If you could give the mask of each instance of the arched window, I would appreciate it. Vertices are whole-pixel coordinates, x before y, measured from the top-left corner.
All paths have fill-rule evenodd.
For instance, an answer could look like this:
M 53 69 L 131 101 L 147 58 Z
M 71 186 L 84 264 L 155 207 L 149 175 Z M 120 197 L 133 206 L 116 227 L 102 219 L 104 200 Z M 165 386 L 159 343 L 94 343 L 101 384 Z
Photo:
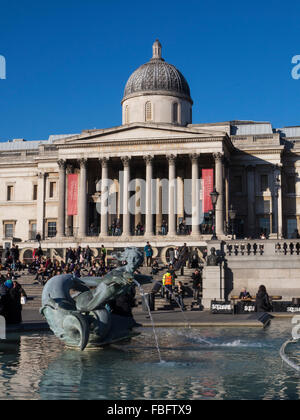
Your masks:
M 125 124 L 129 124 L 129 107 L 127 104 L 125 107 L 125 112 L 124 110 L 125 115 L 124 116 Z
M 178 123 L 178 103 L 173 103 L 173 115 L 172 117 L 173 123 Z
M 152 113 L 152 105 L 150 101 L 148 101 L 147 103 L 146 101 L 145 108 L 145 119 L 146 123 L 148 121 L 152 121 L 153 118 Z

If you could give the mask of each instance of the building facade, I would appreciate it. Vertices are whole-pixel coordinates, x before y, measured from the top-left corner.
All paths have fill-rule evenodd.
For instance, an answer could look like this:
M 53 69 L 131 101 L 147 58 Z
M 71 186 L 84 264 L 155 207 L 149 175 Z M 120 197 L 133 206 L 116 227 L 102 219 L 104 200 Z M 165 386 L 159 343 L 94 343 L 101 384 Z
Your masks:
M 3 247 L 14 241 L 24 248 L 34 242 L 38 232 L 45 246 L 62 248 L 77 244 L 110 244 L 112 248 L 129 244 L 144 244 L 146 240 L 161 246 L 186 242 L 191 245 L 204 244 L 211 238 L 213 228 L 220 240 L 233 234 L 240 238 L 257 238 L 263 231 L 270 239 L 295 238 L 300 227 L 300 127 L 273 128 L 270 122 L 238 121 L 204 124 L 192 123 L 192 100 L 188 83 L 176 67 L 164 61 L 160 41 L 155 41 L 151 60 L 138 68 L 130 77 L 126 85 L 122 102 L 122 126 L 105 129 L 86 130 L 76 134 L 50 136 L 48 140 L 36 141 L 14 140 L 0 143 L 0 240 Z M 202 205 L 208 187 L 202 183 L 204 170 L 212 170 L 213 184 L 219 194 L 215 210 L 215 223 L 211 209 L 206 212 Z M 231 205 L 236 216 L 231 220 Z

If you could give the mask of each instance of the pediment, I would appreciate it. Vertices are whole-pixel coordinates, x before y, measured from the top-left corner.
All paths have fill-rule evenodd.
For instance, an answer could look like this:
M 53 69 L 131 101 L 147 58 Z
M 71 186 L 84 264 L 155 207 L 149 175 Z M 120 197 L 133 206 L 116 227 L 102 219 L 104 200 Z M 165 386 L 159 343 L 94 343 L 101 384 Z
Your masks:
M 167 139 L 205 137 L 221 137 L 226 136 L 226 132 L 197 128 L 179 127 L 168 125 L 144 124 L 131 124 L 100 130 L 87 130 L 78 135 L 62 139 L 57 141 L 56 144 L 70 145 L 75 145 L 83 142 L 89 144 L 108 142 L 117 142 L 144 139 Z

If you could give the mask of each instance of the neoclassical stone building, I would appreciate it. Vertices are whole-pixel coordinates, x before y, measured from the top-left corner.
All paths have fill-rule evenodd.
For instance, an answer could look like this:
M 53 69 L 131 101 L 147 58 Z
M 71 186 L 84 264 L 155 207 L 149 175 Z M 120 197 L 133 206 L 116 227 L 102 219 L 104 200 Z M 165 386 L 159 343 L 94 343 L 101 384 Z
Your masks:
M 119 247 L 129 243 L 143 245 L 147 239 L 157 246 L 187 243 L 191 245 L 204 244 L 210 239 L 213 221 L 211 207 L 203 206 L 196 198 L 196 190 L 202 202 L 214 186 L 219 194 L 215 214 L 215 227 L 218 238 L 225 239 L 231 232 L 230 225 L 238 237 L 257 237 L 263 231 L 272 238 L 277 239 L 293 237 L 300 228 L 300 127 L 275 128 L 268 122 L 237 121 L 203 124 L 192 123 L 192 100 L 189 85 L 181 72 L 162 58 L 161 45 L 157 40 L 153 46 L 153 55 L 150 61 L 138 68 L 128 79 L 122 101 L 122 125 L 106 129 L 85 130 L 76 134 L 50 136 L 48 140 L 32 141 L 17 139 L 0 143 L 0 234 L 2 246 L 15 240 L 25 249 L 40 233 L 44 246 L 64 248 L 78 244 L 89 244 Z M 134 194 L 138 210 L 133 215 L 127 209 Z M 139 180 L 145 180 L 145 195 L 138 198 Z M 207 173 L 213 177 L 211 185 L 197 182 Z M 179 235 L 179 225 L 184 219 L 187 223 L 183 235 Z M 144 236 L 136 236 L 136 227 L 143 225 Z M 230 219 L 230 205 L 236 212 L 234 223 Z M 108 204 L 109 213 L 100 214 L 104 204 Z M 162 179 L 171 181 L 166 188 L 162 187 Z M 103 184 L 100 193 L 99 182 L 107 179 L 111 181 Z M 119 236 L 112 235 L 117 224 Z M 177 189 L 171 187 L 176 180 Z M 185 180 L 191 180 L 190 184 L 185 184 Z

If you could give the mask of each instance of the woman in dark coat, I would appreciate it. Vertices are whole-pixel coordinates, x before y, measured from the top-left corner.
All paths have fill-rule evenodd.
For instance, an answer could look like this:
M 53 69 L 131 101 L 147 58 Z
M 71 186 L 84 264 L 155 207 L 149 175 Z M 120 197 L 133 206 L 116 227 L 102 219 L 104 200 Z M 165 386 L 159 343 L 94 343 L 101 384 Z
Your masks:
M 8 281 L 4 283 L 8 290 L 9 303 L 8 307 L 8 311 L 6 320 L 7 324 L 18 324 L 22 322 L 22 318 L 21 314 L 22 310 L 21 297 L 23 295 L 22 291 L 23 291 L 22 287 L 15 281 L 8 280 Z
M 256 306 L 257 312 L 267 312 L 272 310 L 272 306 L 270 301 L 269 296 L 264 285 L 261 285 L 256 296 Z
M 0 316 L 2 316 L 6 319 L 7 318 L 7 314 L 9 302 L 8 303 L 9 298 L 8 295 L 8 291 L 3 282 L 1 280 L 0 285 Z

